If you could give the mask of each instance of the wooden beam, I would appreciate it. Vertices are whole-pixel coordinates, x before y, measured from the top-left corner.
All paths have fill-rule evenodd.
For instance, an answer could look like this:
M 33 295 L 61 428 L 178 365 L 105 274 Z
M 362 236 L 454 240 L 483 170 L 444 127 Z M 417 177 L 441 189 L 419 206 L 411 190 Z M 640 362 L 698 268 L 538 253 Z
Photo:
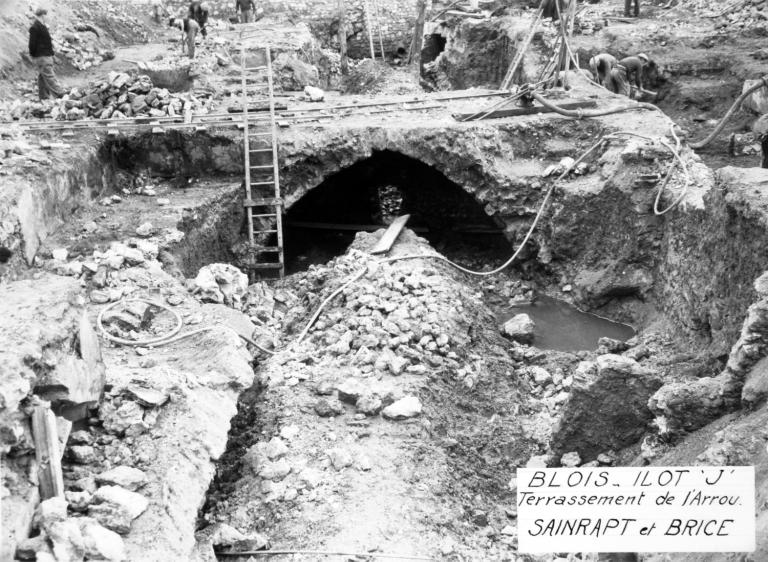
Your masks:
M 416 64 L 416 65 L 419 76 L 421 72 L 421 54 L 423 43 L 424 28 L 427 6 L 427 0 L 419 0 L 417 11 L 417 15 L 411 47 L 408 62 L 410 64 Z
M 48 406 L 34 406 L 32 414 L 32 426 L 38 470 L 38 477 L 41 501 L 54 497 L 64 495 L 64 487 L 61 463 L 62 451 L 59 442 L 59 432 L 56 421 L 56 417 Z
M 411 216 L 407 214 L 398 217 L 392 222 L 379 240 L 375 247 L 371 250 L 371 254 L 381 254 L 389 252 L 397 238 Z
M 381 229 L 385 225 L 375 224 L 361 224 L 339 223 L 327 223 L 298 221 L 286 221 L 286 226 L 297 228 L 344 231 L 365 231 L 372 232 Z M 412 230 L 419 233 L 429 232 L 429 229 L 425 227 L 413 227 Z
M 375 54 L 372 25 L 370 11 L 369 6 L 367 0 L 363 0 L 363 7 L 366 20 L 366 26 L 368 34 L 371 55 L 371 59 L 375 61 Z
M 541 113 L 551 113 L 553 110 L 540 105 L 534 105 L 529 107 L 514 107 L 506 109 L 495 110 L 485 116 L 484 119 L 502 118 L 507 117 L 531 115 Z M 557 104 L 564 109 L 574 109 L 593 108 L 598 106 L 596 100 L 579 100 Z M 461 114 L 453 114 L 454 118 L 459 121 L 470 121 L 477 120 L 478 112 L 473 113 Z
M 248 113 L 255 112 L 270 111 L 269 100 L 265 100 L 261 102 L 253 102 L 248 104 L 247 109 Z M 242 113 L 243 109 L 242 104 L 237 104 L 227 108 L 227 113 Z M 287 110 L 287 103 L 283 102 L 275 102 L 275 110 Z
M 340 45 L 340 69 L 342 75 L 347 75 L 349 70 L 347 54 L 347 44 L 346 21 L 346 13 L 345 0 L 339 0 L 339 21 L 338 38 Z

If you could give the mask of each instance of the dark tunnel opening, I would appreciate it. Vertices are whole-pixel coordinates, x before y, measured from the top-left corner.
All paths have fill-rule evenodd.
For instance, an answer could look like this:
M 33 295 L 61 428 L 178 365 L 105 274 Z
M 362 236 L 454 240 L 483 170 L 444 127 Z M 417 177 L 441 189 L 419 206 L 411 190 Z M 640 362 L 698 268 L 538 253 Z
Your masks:
M 285 218 L 285 251 L 287 272 L 300 271 L 315 263 L 324 263 L 345 251 L 359 230 L 373 231 L 386 226 L 399 215 L 410 214 L 409 227 L 425 238 L 439 251 L 451 259 L 470 266 L 496 262 L 510 253 L 511 246 L 503 234 L 502 227 L 486 214 L 482 206 L 475 198 L 434 168 L 417 160 L 392 151 L 378 151 L 368 158 L 330 176 L 291 207 Z

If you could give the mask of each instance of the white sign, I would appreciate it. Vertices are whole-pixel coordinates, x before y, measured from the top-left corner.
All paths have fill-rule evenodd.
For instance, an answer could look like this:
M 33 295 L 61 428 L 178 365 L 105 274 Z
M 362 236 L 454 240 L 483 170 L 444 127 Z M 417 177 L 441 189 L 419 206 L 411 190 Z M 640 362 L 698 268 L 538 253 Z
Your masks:
M 755 550 L 755 484 L 754 467 L 617 467 L 597 468 L 517 469 L 518 543 L 520 553 L 567 552 L 750 552 Z

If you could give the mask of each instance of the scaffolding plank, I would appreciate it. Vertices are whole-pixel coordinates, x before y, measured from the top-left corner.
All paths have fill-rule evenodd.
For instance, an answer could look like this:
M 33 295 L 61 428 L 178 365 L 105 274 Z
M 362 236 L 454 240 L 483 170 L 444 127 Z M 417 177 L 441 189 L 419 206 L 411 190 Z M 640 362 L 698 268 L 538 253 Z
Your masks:
M 372 254 L 380 254 L 387 253 L 391 249 L 400 233 L 411 216 L 407 214 L 398 217 L 392 222 L 379 240 L 376 245 L 371 251 Z
M 495 110 L 486 115 L 482 119 L 491 119 L 518 116 L 533 115 L 539 113 L 551 113 L 553 110 L 537 104 L 527 107 L 515 107 Z M 593 108 L 597 107 L 597 100 L 578 100 L 559 103 L 558 101 L 558 106 L 564 109 L 575 110 L 573 109 Z M 458 121 L 470 121 L 478 119 L 478 112 L 472 113 L 458 113 L 452 115 Z

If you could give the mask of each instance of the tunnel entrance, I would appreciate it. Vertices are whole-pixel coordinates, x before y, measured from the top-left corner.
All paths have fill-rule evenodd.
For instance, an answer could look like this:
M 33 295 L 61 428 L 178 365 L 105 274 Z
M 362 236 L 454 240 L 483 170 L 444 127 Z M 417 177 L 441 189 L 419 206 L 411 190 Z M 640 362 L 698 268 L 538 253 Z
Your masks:
M 285 220 L 285 248 L 288 273 L 306 269 L 310 264 L 323 263 L 344 252 L 359 231 L 372 231 L 386 226 L 399 215 L 410 214 L 409 227 L 430 242 L 433 247 L 451 259 L 469 266 L 496 262 L 498 257 L 506 257 L 512 248 L 504 236 L 502 227 L 487 215 L 478 201 L 436 169 L 415 159 L 393 151 L 378 151 L 366 160 L 357 163 L 329 177 L 290 208 Z

